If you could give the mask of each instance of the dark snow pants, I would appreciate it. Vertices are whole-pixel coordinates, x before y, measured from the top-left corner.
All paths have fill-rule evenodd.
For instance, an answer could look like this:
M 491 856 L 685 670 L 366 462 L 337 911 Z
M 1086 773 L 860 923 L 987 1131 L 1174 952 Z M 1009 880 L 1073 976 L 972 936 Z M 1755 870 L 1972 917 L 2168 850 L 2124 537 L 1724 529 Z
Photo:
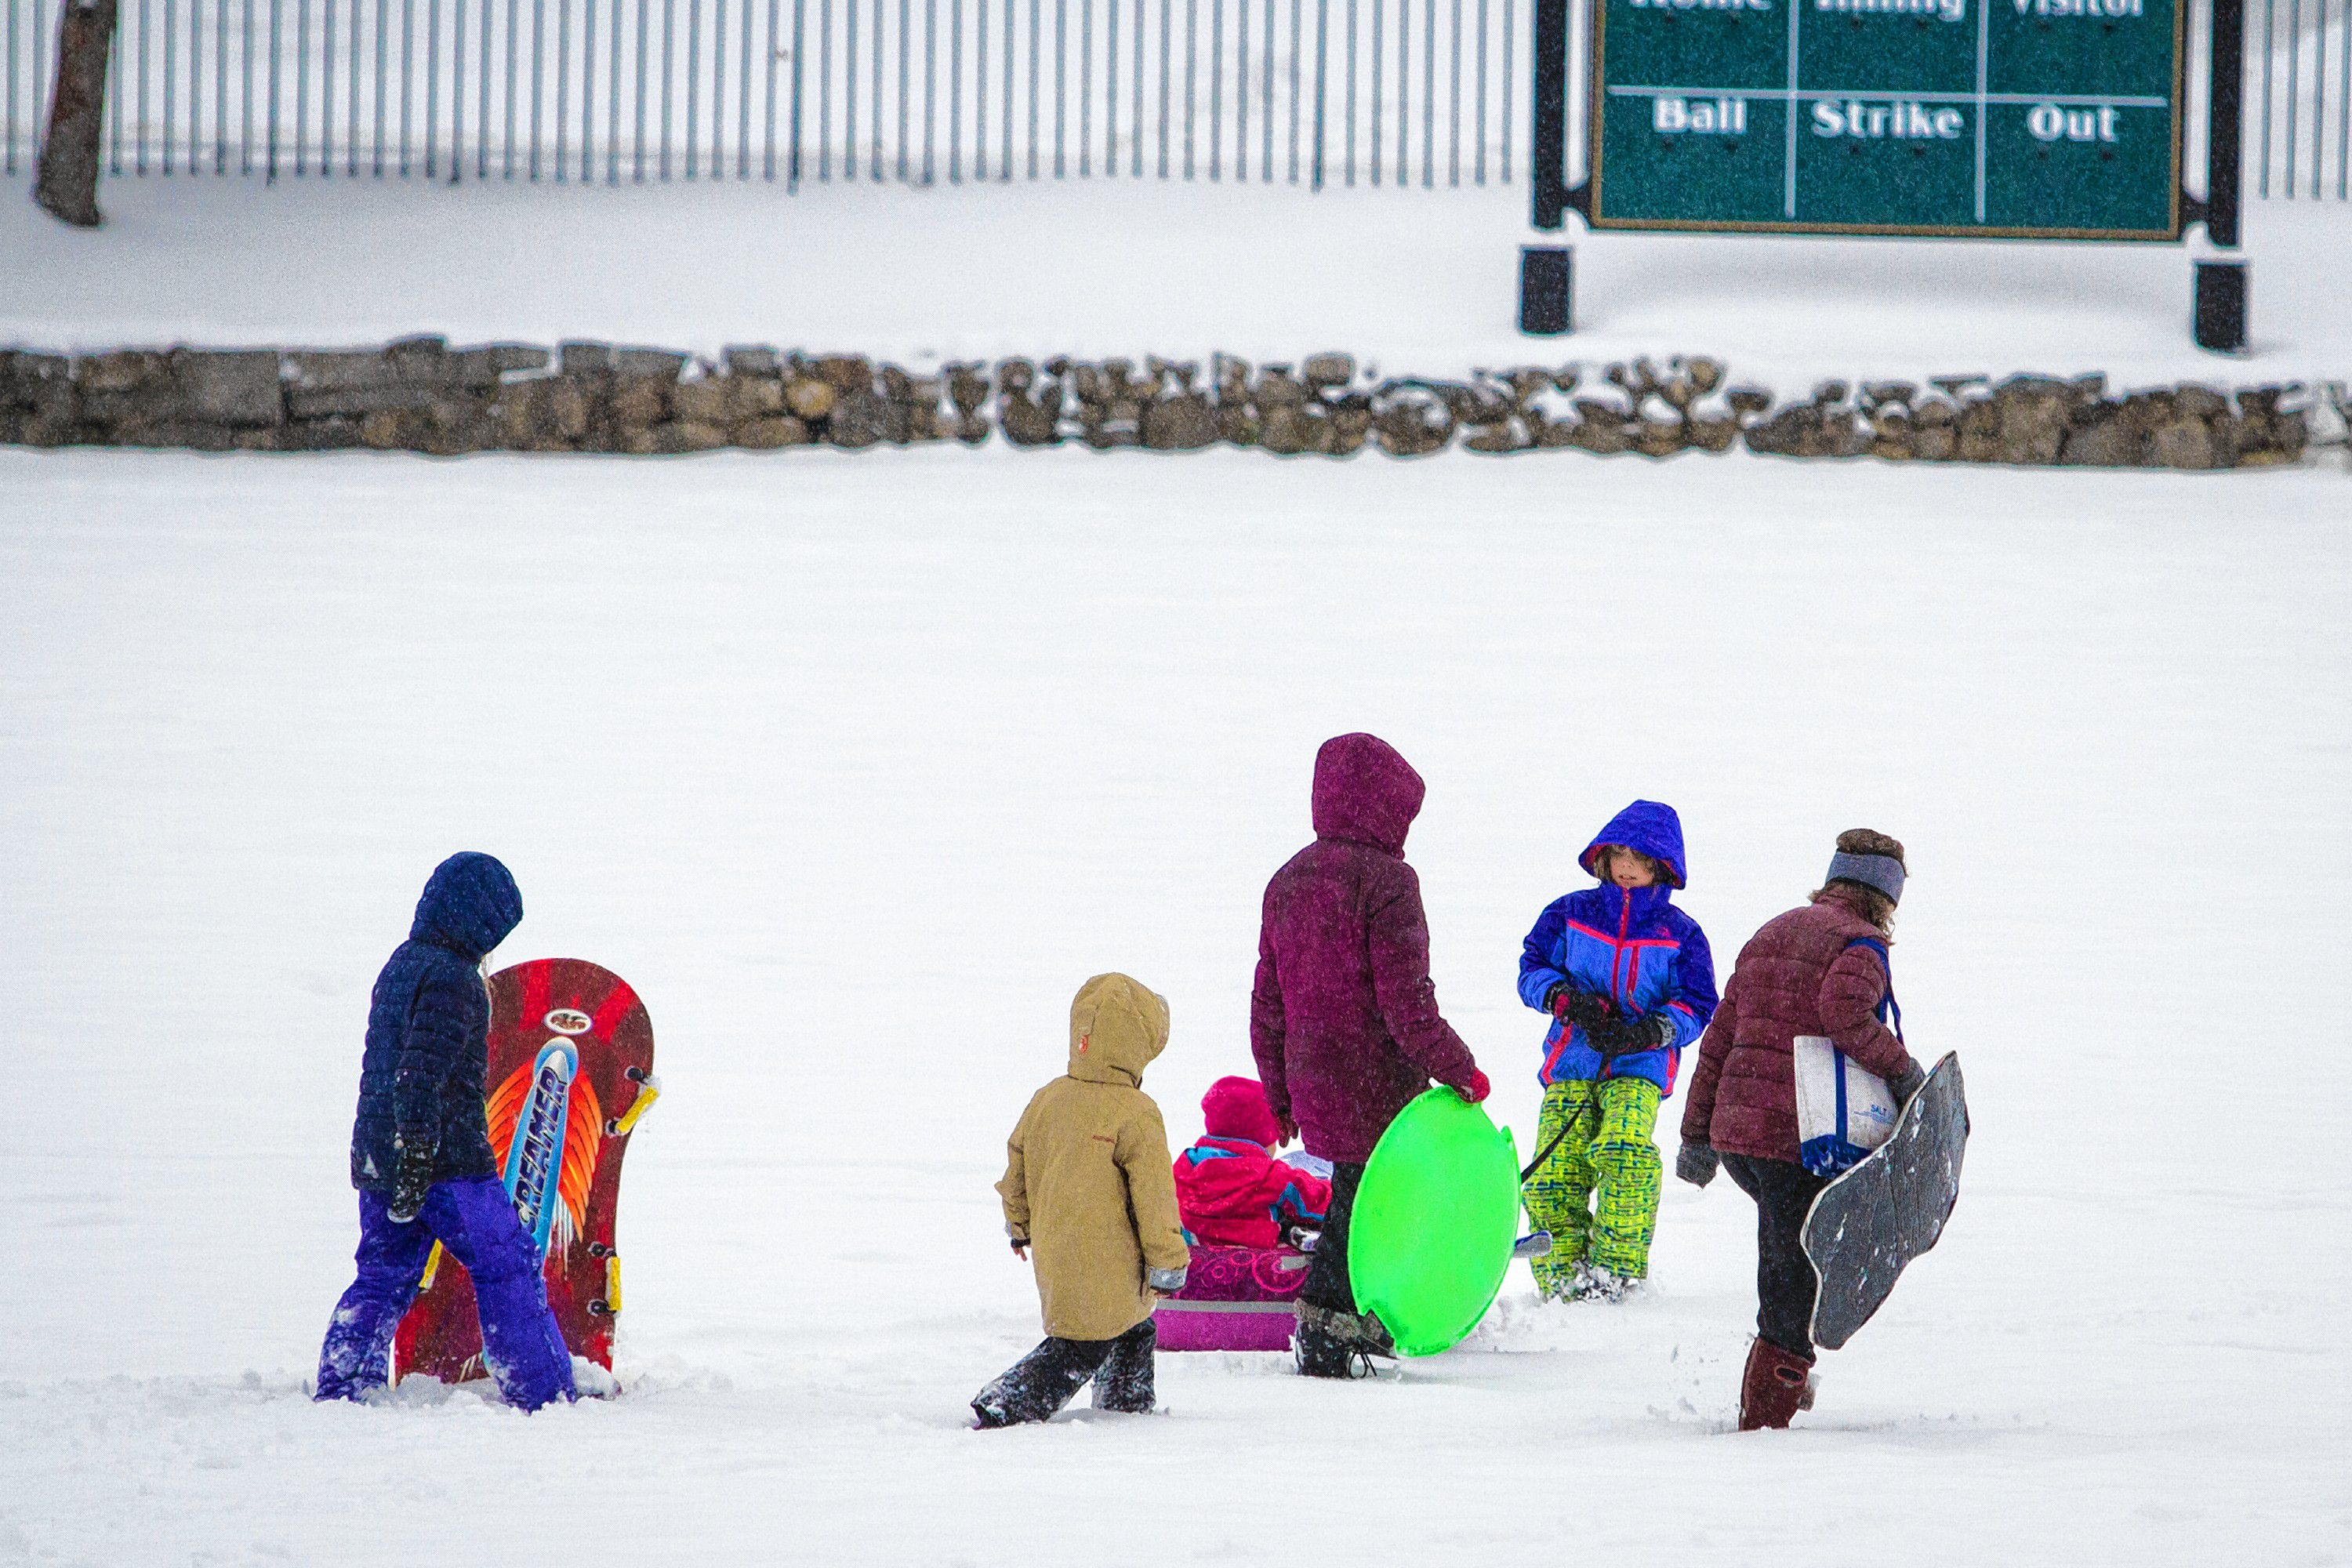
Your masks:
M 1348 1269 L 1347 1256 L 1352 1209 L 1365 1169 L 1363 1163 L 1334 1163 L 1330 1183 L 1330 1195 L 1319 1237 L 1312 1253 L 1298 1300 L 1309 1305 L 1345 1314 L 1356 1314 L 1357 1307 Z
M 1736 1184 L 1755 1201 L 1758 1211 L 1759 1337 L 1784 1351 L 1810 1360 L 1815 1352 L 1809 1332 L 1817 1294 L 1817 1278 L 1801 1245 L 1801 1228 L 1811 1204 L 1827 1183 L 1796 1163 L 1725 1152 L 1721 1162 Z
M 1394 1346 L 1386 1330 L 1372 1315 L 1359 1311 L 1347 1263 L 1352 1212 L 1365 1168 L 1361 1163 L 1334 1163 L 1326 1216 L 1297 1300 L 1299 1321 L 1296 1342 L 1298 1370 L 1311 1376 L 1341 1377 L 1352 1375 L 1352 1368 L 1360 1353 L 1393 1355 Z
M 995 1426 L 1045 1421 L 1063 1408 L 1090 1379 L 1094 1384 L 1093 1407 L 1117 1413 L 1149 1414 L 1155 1408 L 1154 1361 L 1157 1331 L 1150 1317 L 1115 1340 L 1080 1341 L 1051 1337 L 982 1389 L 971 1404 L 982 1426 Z
M 390 1348 L 400 1321 L 418 1292 L 421 1274 L 436 1238 L 471 1276 L 484 1344 L 484 1361 L 508 1403 L 526 1410 L 575 1396 L 570 1355 L 547 1302 L 539 1254 L 521 1228 L 504 1186 L 492 1177 L 435 1184 L 416 1220 L 403 1224 L 390 1220 L 385 1194 L 360 1192 L 362 1237 L 355 1255 L 358 1275 L 334 1310 L 322 1346 L 315 1398 L 357 1399 L 386 1382 Z

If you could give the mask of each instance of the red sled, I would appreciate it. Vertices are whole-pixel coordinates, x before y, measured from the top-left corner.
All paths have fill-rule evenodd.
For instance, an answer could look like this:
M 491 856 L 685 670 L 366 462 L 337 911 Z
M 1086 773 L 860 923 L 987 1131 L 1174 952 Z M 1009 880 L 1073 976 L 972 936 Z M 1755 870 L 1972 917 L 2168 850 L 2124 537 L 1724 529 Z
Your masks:
M 614 1243 L 618 1186 L 629 1134 L 660 1092 L 652 1072 L 654 1043 L 648 1012 L 631 986 L 612 973 L 584 960 L 542 959 L 510 967 L 489 977 L 487 1117 L 492 1148 L 523 1228 L 541 1251 L 548 1300 L 570 1352 L 609 1370 L 615 1321 L 622 1306 L 620 1260 Z M 436 1244 L 422 1277 L 419 1294 L 397 1330 L 393 1351 L 393 1378 L 423 1373 L 454 1384 L 486 1376 L 474 1291 L 466 1269 Z
M 1158 1349 L 1169 1351 L 1287 1351 L 1291 1345 L 1296 1318 L 1296 1302 L 1305 1281 L 1307 1256 L 1287 1247 L 1260 1247 L 1198 1244 L 1192 1247 L 1188 1280 L 1183 1289 L 1158 1302 L 1153 1314 Z

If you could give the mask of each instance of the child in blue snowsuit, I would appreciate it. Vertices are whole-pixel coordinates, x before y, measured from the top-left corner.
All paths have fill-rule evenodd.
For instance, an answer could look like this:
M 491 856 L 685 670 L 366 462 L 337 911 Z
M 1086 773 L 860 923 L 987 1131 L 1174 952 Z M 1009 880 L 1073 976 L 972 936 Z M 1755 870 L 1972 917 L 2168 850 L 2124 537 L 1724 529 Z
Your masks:
M 1645 1277 L 1660 1194 L 1662 1162 L 1653 1139 L 1661 1100 L 1672 1092 L 1681 1049 L 1696 1040 L 1718 1005 L 1709 946 L 1698 924 L 1670 902 L 1673 890 L 1686 883 L 1686 866 L 1678 816 L 1664 804 L 1637 800 L 1617 815 L 1586 847 L 1579 861 L 1600 885 L 1565 896 L 1546 908 L 1524 941 L 1518 984 L 1525 1004 L 1551 1016 L 1538 1079 L 1545 1087 L 1537 1135 L 1538 1162 L 1523 1190 L 1532 1224 L 1552 1233 L 1553 1249 L 1533 1264 L 1538 1288 L 1548 1299 L 1616 1299 Z
M 338 1302 L 322 1345 L 315 1397 L 357 1399 L 384 1383 L 394 1331 L 415 1298 L 432 1244 L 437 1239 L 472 1277 L 484 1345 L 484 1362 L 509 1404 L 529 1410 L 575 1395 L 570 1356 L 547 1302 L 539 1254 L 520 1226 L 494 1164 L 484 1110 L 488 997 L 480 964 L 523 916 L 519 889 L 506 867 L 490 856 L 468 852 L 452 856 L 435 869 L 418 903 L 409 938 L 396 949 L 374 983 L 350 1162 L 362 1218 L 357 1278 Z

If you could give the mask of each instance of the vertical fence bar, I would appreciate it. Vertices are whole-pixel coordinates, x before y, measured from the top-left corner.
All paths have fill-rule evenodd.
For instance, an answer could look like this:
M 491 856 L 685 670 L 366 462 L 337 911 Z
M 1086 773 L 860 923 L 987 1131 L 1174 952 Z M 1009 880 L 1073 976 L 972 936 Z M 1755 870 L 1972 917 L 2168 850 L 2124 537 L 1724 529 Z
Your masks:
M 164 5 L 166 48 L 170 43 L 169 0 L 140 0 L 140 54 L 137 97 L 134 106 L 135 172 L 142 176 L 147 171 L 149 143 L 152 139 L 152 118 L 155 100 L 150 87 L 150 77 L 155 53 L 151 34 L 153 5 Z
M 297 73 L 293 158 L 294 173 L 298 178 L 306 174 L 309 158 L 310 0 L 297 0 Z M 322 132 L 320 158 L 322 174 L 329 159 Z M 322 85 L 322 121 L 331 113 Z M 325 7 L 331 13 L 331 4 Z
M 1327 143 L 1327 83 L 1328 0 L 1317 0 L 1315 53 L 1314 105 L 1312 118 L 1313 142 L 1310 163 L 1310 190 L 1319 192 L 1325 184 L 1325 151 Z
M 2338 201 L 2352 200 L 2352 0 L 2346 0 L 2342 6 L 2339 31 L 2341 51 L 2338 80 L 2338 171 L 2336 195 Z
M 751 110 L 753 96 L 754 16 L 752 0 L 742 0 L 739 55 L 738 129 L 738 180 L 750 179 Z M 779 0 L 768 0 L 766 22 L 766 67 L 763 77 L 766 103 L 762 165 L 763 178 L 773 180 L 775 164 L 774 132 Z M 797 60 L 798 43 L 796 39 L 793 57 Z
M 688 17 L 686 79 L 686 116 L 684 142 L 684 178 L 690 182 L 698 177 L 699 163 L 700 54 L 702 0 L 686 0 Z
M 728 37 L 727 16 L 727 0 L 715 0 L 710 36 L 712 66 L 709 128 L 710 142 L 707 178 L 719 179 L 724 177 L 726 114 L 724 93 L 727 76 L 725 56 Z M 747 10 L 751 0 L 743 0 Z
M 1008 184 L 1013 177 L 1013 153 L 1015 132 L 1015 89 L 1016 58 L 1015 31 L 1018 5 L 1016 0 L 1004 0 L 1003 121 L 1000 179 Z
M 1290 0 L 1291 16 L 1291 41 L 1289 80 L 1289 115 L 1288 182 L 1296 185 L 1300 180 L 1300 139 L 1302 100 L 1302 70 L 1304 0 Z
M 151 42 L 151 0 L 137 0 L 138 35 L 138 58 L 135 78 L 137 97 L 133 115 L 133 131 L 136 140 L 133 154 L 133 172 L 142 176 L 146 171 L 146 142 L 145 126 L 149 92 Z M 303 16 L 307 23 L 307 5 Z
M 1031 0 L 1029 10 L 1029 37 L 1026 176 L 1033 181 L 1039 177 L 1041 166 L 1041 110 L 1040 105 L 1043 30 L 1041 0 Z
M 184 170 L 193 177 L 199 173 L 204 79 L 202 50 L 204 37 L 202 0 L 190 0 L 188 10 L 188 108 Z M 12 131 L 14 127 L 13 99 L 15 53 L 13 34 L 15 12 L 11 11 L 12 47 L 11 50 Z M 11 149 L 13 160 L 14 139 L 12 135 Z
M 1488 0 L 1476 0 L 1475 65 L 1474 126 L 1474 184 L 1482 187 L 1486 184 L 1487 139 Z
M 789 120 L 786 177 L 788 192 L 797 191 L 800 176 L 800 137 L 805 13 L 805 0 L 793 0 Z M 779 29 L 779 0 L 769 0 L 764 71 L 765 107 L 762 142 L 761 178 L 772 184 L 777 173 L 777 37 Z M 747 35 L 744 51 L 746 77 L 744 99 L 748 101 L 751 48 Z
M 1132 177 L 1139 179 L 1143 176 L 1145 141 L 1145 106 L 1146 0 L 1132 0 L 1133 65 L 1132 75 L 1132 112 L 1130 129 L 1130 165 Z
M 1090 177 L 1092 171 L 1092 92 L 1094 53 L 1094 0 L 1080 0 L 1079 121 L 1077 139 L 1078 172 L 1081 178 Z
M 1188 182 L 1193 178 L 1195 163 L 1195 100 L 1197 38 L 1197 0 L 1186 0 L 1186 15 L 1183 116 L 1183 176 Z
M 2325 155 L 2326 104 L 2326 47 L 2327 36 L 2326 0 L 2315 0 L 2317 22 L 2315 41 L 2314 68 L 2312 73 L 2315 93 L 2313 110 L 2314 143 L 2312 160 L 2311 196 L 2315 200 L 2320 199 L 2322 193 L 2322 168 Z
M 1356 183 L 1357 76 L 1358 0 L 1347 0 L 1346 17 L 1346 84 L 1344 97 L 1344 184 L 1352 188 Z
M 1224 54 L 1223 27 L 1223 0 L 1211 0 L 1212 13 L 1211 47 L 1211 79 L 1209 109 L 1210 136 L 1209 175 L 1212 182 L 1221 182 L 1223 110 L 1223 89 Z
M 467 0 L 454 0 L 452 30 L 449 158 L 450 180 L 453 184 L 461 182 L 463 166 L 465 97 L 465 66 L 467 56 Z
M 925 19 L 923 76 L 924 104 L 923 109 L 923 147 L 921 181 L 928 187 L 935 183 L 935 139 L 937 40 L 938 25 L 937 0 L 925 0 Z
M 989 25 L 988 0 L 977 0 L 975 10 L 974 40 L 972 165 L 974 181 L 984 182 L 987 177 L 987 114 L 989 75 Z
M 1503 0 L 1503 24 L 1500 96 L 1500 180 L 1507 185 L 1513 180 L 1513 150 L 1516 108 L 1514 75 L 1516 22 L 1515 12 L 1516 0 Z
M 1398 101 L 1396 183 L 1400 188 L 1409 187 L 1411 181 L 1411 118 L 1412 0 L 1398 0 Z
M 1066 73 L 1067 16 L 1067 0 L 1055 0 L 1055 53 L 1053 75 L 1055 92 L 1053 170 L 1055 180 L 1066 178 Z
M 163 45 L 160 164 L 161 172 L 166 176 L 172 175 L 175 151 L 173 119 L 176 104 L 175 79 L 177 66 L 177 19 L 175 0 L 163 0 Z
M 402 0 L 401 79 L 399 127 L 400 149 L 398 173 L 403 179 L 410 176 L 412 161 L 412 131 L 413 76 L 415 47 L 415 0 Z
M 819 69 L 817 73 L 816 157 L 817 177 L 820 183 L 830 183 L 832 175 L 830 140 L 832 119 L 833 40 L 833 0 L 817 0 L 819 10 Z
M 1433 188 L 1434 177 L 1436 83 L 1435 70 L 1436 65 L 1435 37 L 1437 0 L 1424 0 L 1423 59 L 1423 189 Z
M 1172 22 L 1173 0 L 1160 0 L 1158 132 L 1157 176 L 1163 181 L 1170 177 L 1171 168 Z
M 884 123 L 885 68 L 884 47 L 886 16 L 884 0 L 873 0 L 871 51 L 871 87 L 869 178 L 877 183 L 884 178 Z
M 798 193 L 803 173 L 803 147 L 805 17 L 805 0 L 793 0 L 792 59 L 787 187 L 788 194 Z M 772 89 L 770 144 L 772 151 Z M 773 71 L 772 45 L 770 71 Z
M 1245 183 L 1248 177 L 1249 97 L 1249 61 L 1250 25 L 1249 0 L 1237 0 L 1234 97 L 1236 111 L 1235 156 L 1235 175 L 1237 182 Z
M 1116 178 L 1118 172 L 1117 151 L 1117 118 L 1118 97 L 1119 35 L 1119 0 L 1105 0 L 1106 27 L 1105 66 L 1106 69 L 1104 165 L 1107 177 Z
M 1458 188 L 1461 183 L 1463 94 L 1462 69 L 1464 0 L 1449 0 L 1451 26 L 1449 58 L 1449 187 Z
M 598 59 L 597 38 L 598 0 L 578 0 L 582 12 L 581 99 L 578 126 L 581 160 L 577 175 L 580 184 L 594 184 L 593 134 L 595 123 L 595 91 Z M 431 38 L 437 36 L 438 0 L 427 0 L 429 20 L 428 57 L 437 58 L 437 45 Z M 431 173 L 432 142 L 431 117 L 428 108 L 426 160 L 428 177 Z M 562 160 L 559 158 L 559 177 L 565 177 Z M 558 0 L 568 10 L 574 0 Z
M 6 19 L 6 79 L 5 82 L 6 133 L 5 147 L 0 147 L 0 164 L 5 164 L 5 173 L 13 177 L 17 172 L 17 144 L 20 130 L 19 60 L 20 57 L 20 16 L 25 6 L 16 0 L 9 0 Z
M 857 176 L 857 93 L 859 76 L 857 54 L 859 0 L 845 0 L 845 63 L 844 179 L 854 183 Z
M 1377 189 L 1382 184 L 1384 100 L 1384 0 L 1370 0 L 1371 19 L 1370 110 L 1369 123 L 1369 165 L 1370 184 Z
M 1272 184 L 1276 176 L 1274 153 L 1276 12 L 1279 0 L 1263 0 L 1265 10 L 1265 35 L 1262 54 L 1261 138 L 1262 143 L 1261 183 Z
M 268 36 L 269 54 L 265 71 L 268 97 L 266 114 L 265 181 L 273 184 L 277 178 L 280 136 L 281 68 L 281 0 L 270 0 Z M 115 174 L 120 174 L 120 122 L 118 118 Z M 114 56 L 114 64 L 120 68 L 120 52 Z M 116 100 L 119 116 L 120 98 Z M 119 68 L 116 74 L 119 88 Z
M 108 56 L 106 80 L 103 89 L 109 118 L 106 154 L 108 174 L 120 178 L 123 174 L 123 151 L 126 135 L 124 100 L 126 94 L 125 82 L 133 73 L 126 68 L 124 56 L 129 52 L 131 29 L 127 20 L 118 14 L 116 37 Z M 276 58 L 279 52 L 277 0 L 273 0 L 271 43 L 273 88 L 276 83 Z M 275 178 L 276 158 L 277 107 L 273 94 L 270 124 L 272 134 L 269 163 L 270 176 Z
M 2284 188 L 2287 199 L 2294 200 L 2297 181 L 2299 76 L 2301 47 L 2301 0 L 2288 0 L 2287 77 L 2285 110 Z
M 386 167 L 387 107 L 389 70 L 389 0 L 377 0 L 375 22 L 375 70 L 374 75 L 373 174 L 379 179 L 384 174 Z
M 2270 195 L 2271 132 L 2273 111 L 2273 62 L 2275 50 L 2274 0 L 2264 0 L 2263 48 L 2261 52 L 2262 88 L 2261 94 L 2263 108 L 2258 194 L 2265 198 Z
M 565 181 L 569 155 L 568 121 L 570 107 L 570 60 L 571 0 L 556 0 L 557 60 L 551 167 L 555 183 Z M 545 73 L 542 44 L 543 24 L 535 15 L 532 67 L 533 84 L 531 177 L 534 182 L 540 178 L 541 131 L 541 82 Z M 535 5 L 542 10 L 547 0 L 535 0 Z M 405 96 L 404 92 L 404 126 L 405 112 Z M 404 8 L 413 1 L 404 0 Z
M 647 83 L 650 52 L 650 22 L 651 0 L 635 0 L 637 23 L 636 35 L 634 127 L 633 135 L 633 183 L 642 184 L 646 176 L 646 121 L 648 100 L 651 95 Z
M 361 105 L 364 76 L 363 0 L 351 0 L 349 58 L 348 105 L 345 119 L 346 177 L 356 178 L 359 174 L 362 151 L 362 115 Z
M 425 115 L 424 174 L 428 182 L 437 178 L 438 132 L 441 58 L 441 0 L 427 0 L 426 94 Z M 595 0 L 586 0 L 592 27 Z M 586 135 L 583 129 L 583 165 L 586 161 Z
M 676 45 L 676 0 L 663 0 L 663 34 L 660 67 L 658 149 L 657 165 L 659 181 L 667 184 L 671 178 L 672 167 Z

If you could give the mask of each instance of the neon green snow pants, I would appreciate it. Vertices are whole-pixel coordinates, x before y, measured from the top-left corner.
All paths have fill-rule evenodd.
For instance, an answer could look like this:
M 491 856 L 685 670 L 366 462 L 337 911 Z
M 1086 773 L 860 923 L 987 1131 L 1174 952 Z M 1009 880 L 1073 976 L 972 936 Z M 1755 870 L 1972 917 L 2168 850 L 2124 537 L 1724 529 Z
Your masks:
M 1662 1095 L 1656 1086 L 1637 1077 L 1601 1080 L 1563 1080 L 1549 1086 L 1540 1108 L 1536 1142 L 1540 1151 L 1566 1126 L 1566 1132 L 1523 1187 L 1525 1205 L 1534 1226 L 1552 1233 L 1553 1250 L 1532 1263 L 1538 1288 L 1548 1296 L 1566 1292 L 1579 1262 L 1586 1259 L 1626 1279 L 1644 1279 L 1660 1197 L 1662 1162 L 1653 1139 Z

